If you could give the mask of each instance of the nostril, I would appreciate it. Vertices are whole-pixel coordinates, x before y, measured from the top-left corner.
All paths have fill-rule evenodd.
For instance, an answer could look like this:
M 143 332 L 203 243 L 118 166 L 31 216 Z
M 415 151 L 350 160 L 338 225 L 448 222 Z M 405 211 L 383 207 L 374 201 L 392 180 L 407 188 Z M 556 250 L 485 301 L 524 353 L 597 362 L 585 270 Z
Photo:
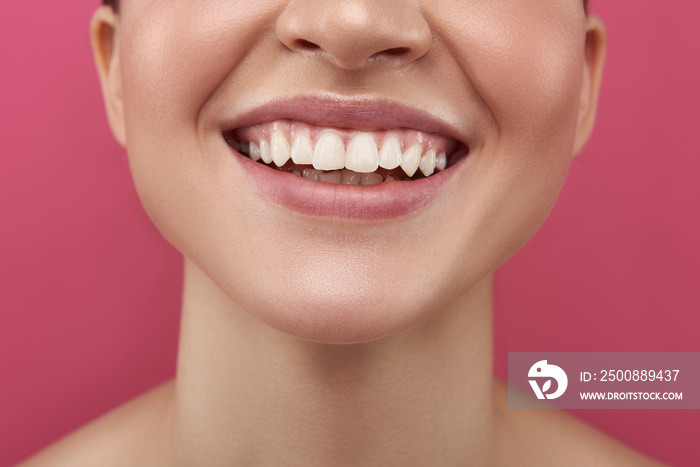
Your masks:
M 312 51 L 320 49 L 320 46 L 314 43 L 307 40 L 302 39 L 298 39 L 294 41 L 295 46 L 300 50 L 307 50 Z
M 391 48 L 372 54 L 367 60 L 375 60 L 388 57 L 397 57 L 399 58 L 405 56 L 410 55 L 411 49 L 407 47 L 399 47 L 395 48 Z
M 396 48 L 392 48 L 385 50 L 382 52 L 379 53 L 388 55 L 395 56 L 405 55 L 410 53 L 410 48 L 406 47 L 398 47 Z

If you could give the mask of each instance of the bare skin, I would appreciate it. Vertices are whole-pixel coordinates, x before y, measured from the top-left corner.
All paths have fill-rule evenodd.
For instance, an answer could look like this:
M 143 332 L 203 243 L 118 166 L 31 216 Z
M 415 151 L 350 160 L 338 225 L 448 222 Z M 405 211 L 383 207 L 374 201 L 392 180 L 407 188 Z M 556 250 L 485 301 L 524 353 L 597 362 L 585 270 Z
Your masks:
M 119 465 L 178 466 L 210 465 L 341 466 L 359 465 L 522 466 L 562 465 L 573 466 L 650 466 L 663 465 L 634 451 L 561 411 L 508 410 L 506 383 L 491 376 L 491 326 L 490 280 L 484 280 L 460 306 L 389 340 L 413 340 L 413 350 L 395 355 L 389 350 L 382 352 L 384 358 L 368 359 L 370 344 L 356 344 L 344 349 L 334 349 L 282 335 L 253 319 L 228 324 L 208 318 L 195 325 L 188 304 L 199 303 L 196 294 L 210 295 L 211 290 L 194 290 L 197 281 L 190 273 L 186 293 L 178 376 L 107 414 L 26 461 L 19 467 Z M 268 339 L 282 341 L 278 354 L 272 347 L 256 348 L 257 333 L 268 334 Z M 304 372 L 290 362 L 290 355 L 304 359 Z M 208 339 L 195 338 L 201 331 Z
M 110 124 L 117 140 L 127 147 L 134 181 L 144 207 L 160 231 L 185 257 L 185 282 L 177 377 L 110 413 L 27 461 L 24 465 L 277 466 L 659 465 L 560 412 L 508 410 L 504 384 L 492 375 L 492 272 L 536 232 L 555 202 L 573 155 L 580 151 L 592 130 L 605 52 L 605 27 L 574 0 L 425 1 L 306 0 L 261 2 L 125 0 L 118 15 L 105 6 L 96 12 L 92 25 L 93 46 Z M 426 112 L 450 130 L 440 137 L 469 143 L 469 163 L 455 168 L 448 187 L 429 204 L 406 216 L 379 222 L 309 216 L 273 204 L 259 195 L 222 139 L 222 124 L 275 98 L 320 96 L 339 108 L 351 102 L 394 101 Z
M 174 380 L 158 386 L 126 404 L 112 411 L 59 441 L 22 463 L 16 467 L 71 466 L 76 467 L 138 465 L 158 467 L 186 465 L 173 458 L 165 441 L 159 438 L 158 433 L 162 431 L 167 409 L 174 396 Z M 643 455 L 618 442 L 566 413 L 550 411 L 515 411 L 507 409 L 507 386 L 501 379 L 493 379 L 496 390 L 496 409 L 499 416 L 498 426 L 501 438 L 497 462 L 490 465 L 517 466 L 566 465 L 571 466 L 649 467 L 666 465 Z
M 22 463 L 17 467 L 35 467 L 48 466 L 63 467 L 140 465 L 157 467 L 185 465 L 171 458 L 165 444 L 157 435 L 164 422 L 166 408 L 173 398 L 174 384 L 172 380 L 153 389 L 124 405 L 101 417 Z M 491 465 L 520 466 L 564 465 L 571 466 L 651 467 L 665 465 L 633 450 L 565 413 L 542 411 L 508 411 L 507 406 L 507 387 L 501 379 L 494 379 L 497 395 L 497 410 L 500 415 L 499 423 L 501 438 L 498 462 Z

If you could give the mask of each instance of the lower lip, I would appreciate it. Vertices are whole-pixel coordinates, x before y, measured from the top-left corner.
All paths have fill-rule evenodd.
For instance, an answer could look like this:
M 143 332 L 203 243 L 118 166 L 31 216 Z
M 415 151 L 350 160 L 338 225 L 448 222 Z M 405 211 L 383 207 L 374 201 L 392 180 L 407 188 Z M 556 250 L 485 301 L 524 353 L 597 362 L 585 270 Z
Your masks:
M 427 205 L 441 193 L 453 175 L 456 169 L 467 157 L 462 157 L 452 166 L 431 176 L 417 180 L 384 182 L 373 185 L 345 185 L 309 180 L 290 173 L 272 168 L 255 161 L 231 149 L 237 161 L 260 196 L 273 203 L 308 216 L 341 218 L 363 220 L 383 220 L 392 219 L 407 215 Z

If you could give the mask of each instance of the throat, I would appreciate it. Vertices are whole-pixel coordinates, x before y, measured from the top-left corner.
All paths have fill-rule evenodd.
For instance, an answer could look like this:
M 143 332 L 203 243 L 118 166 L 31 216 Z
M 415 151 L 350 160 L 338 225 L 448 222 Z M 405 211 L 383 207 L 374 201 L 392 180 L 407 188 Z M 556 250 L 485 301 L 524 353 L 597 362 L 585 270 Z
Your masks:
M 229 300 L 211 300 L 221 293 L 203 272 L 186 259 L 185 288 L 173 423 L 173 442 L 192 465 L 245 465 L 255 458 L 258 465 L 289 465 L 292 458 L 297 465 L 435 465 L 435 459 L 446 461 L 440 465 L 492 465 L 495 446 L 490 318 L 490 280 L 480 283 L 439 314 L 403 333 L 371 342 L 349 345 L 336 345 L 303 340 L 275 331 Z M 290 451 L 279 446 L 294 446 Z

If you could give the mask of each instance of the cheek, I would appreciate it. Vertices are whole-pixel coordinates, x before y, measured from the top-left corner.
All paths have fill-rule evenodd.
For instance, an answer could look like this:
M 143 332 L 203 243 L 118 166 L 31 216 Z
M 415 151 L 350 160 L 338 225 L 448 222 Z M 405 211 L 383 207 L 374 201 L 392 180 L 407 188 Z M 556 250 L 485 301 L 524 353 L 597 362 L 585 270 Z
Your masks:
M 233 2 L 221 0 L 203 2 L 162 0 L 146 2 L 126 2 L 121 27 L 123 32 L 121 54 L 122 70 L 129 86 L 124 86 L 130 93 L 129 103 L 136 106 L 147 106 L 151 115 L 174 116 L 185 122 L 194 122 L 202 104 L 222 81 L 234 70 L 244 55 L 265 35 L 264 30 L 274 17 L 276 2 Z
M 204 103 L 247 52 L 258 32 L 250 26 L 261 23 L 247 21 L 253 14 L 254 7 L 247 10 L 238 9 L 235 15 L 227 14 L 227 7 L 216 6 L 216 2 L 206 2 L 202 7 L 194 8 L 195 2 L 186 1 L 172 2 L 169 6 L 155 0 L 154 2 L 127 2 L 123 13 L 120 56 L 124 87 L 125 116 L 130 149 L 152 143 L 152 134 L 161 136 L 158 147 L 170 140 L 177 140 L 178 136 L 197 131 L 198 117 Z
M 201 110 L 216 93 L 216 89 L 232 72 L 261 36 L 260 28 L 267 24 L 275 2 L 185 1 L 136 1 L 124 2 L 122 13 L 120 52 L 127 142 L 131 169 L 136 187 L 144 207 L 164 235 L 178 246 L 176 237 L 188 235 L 181 220 L 196 218 L 202 204 L 209 202 L 217 195 L 210 188 L 219 168 L 202 146 Z
M 585 18 L 580 4 L 573 0 L 476 1 L 464 6 L 446 2 L 440 10 L 444 16 L 434 20 L 443 24 L 443 38 L 453 58 L 481 101 L 482 111 L 479 116 L 488 122 L 483 125 L 483 146 L 476 148 L 474 170 L 465 177 L 464 184 L 471 198 L 480 200 L 478 206 L 464 216 L 470 221 L 459 227 L 470 236 L 463 244 L 477 238 L 486 243 L 483 249 L 496 255 L 495 264 L 504 261 L 531 238 L 545 220 L 558 196 L 571 161 L 577 123 L 584 58 Z
M 574 0 L 477 1 L 463 7 L 441 10 L 445 16 L 439 20 L 445 24 L 445 36 L 452 53 L 491 116 L 500 143 L 517 139 L 520 144 L 557 144 L 557 139 L 571 139 L 576 120 L 581 85 L 585 34 L 585 18 L 580 5 Z

